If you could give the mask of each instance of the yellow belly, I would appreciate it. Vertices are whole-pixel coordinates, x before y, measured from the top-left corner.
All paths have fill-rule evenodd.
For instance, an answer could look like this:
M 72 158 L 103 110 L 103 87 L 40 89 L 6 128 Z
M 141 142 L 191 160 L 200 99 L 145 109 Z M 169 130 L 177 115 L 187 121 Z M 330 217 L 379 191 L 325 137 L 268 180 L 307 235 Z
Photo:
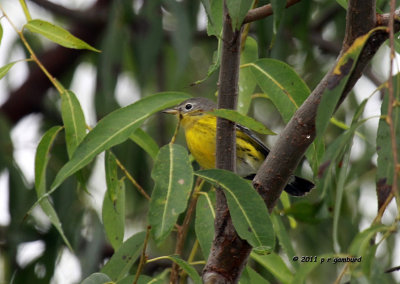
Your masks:
M 206 169 L 215 168 L 216 138 L 216 117 L 205 115 L 196 119 L 183 119 L 182 124 L 185 130 L 186 141 L 189 150 L 202 168 Z M 256 172 L 263 161 L 265 157 L 251 141 L 251 138 L 245 134 L 237 130 L 237 144 L 236 148 L 237 160 L 236 164 L 237 166 L 237 173 L 242 176 L 247 176 Z

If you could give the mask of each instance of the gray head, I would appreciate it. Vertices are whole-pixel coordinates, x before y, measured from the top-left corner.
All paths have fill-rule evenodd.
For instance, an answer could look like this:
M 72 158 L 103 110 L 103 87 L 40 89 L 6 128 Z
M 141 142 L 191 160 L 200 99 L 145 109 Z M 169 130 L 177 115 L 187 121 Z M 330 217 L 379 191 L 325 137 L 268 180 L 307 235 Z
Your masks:
M 207 111 L 210 111 L 216 108 L 216 104 L 212 101 L 206 98 L 198 97 L 194 98 L 191 98 L 172 108 L 164 110 L 163 112 L 171 114 L 190 115 L 198 115 L 202 114 Z

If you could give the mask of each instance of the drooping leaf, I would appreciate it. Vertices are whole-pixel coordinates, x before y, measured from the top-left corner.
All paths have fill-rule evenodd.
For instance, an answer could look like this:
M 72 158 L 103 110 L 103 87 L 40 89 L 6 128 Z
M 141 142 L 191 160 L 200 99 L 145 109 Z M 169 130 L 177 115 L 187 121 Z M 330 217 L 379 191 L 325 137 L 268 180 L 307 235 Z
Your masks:
M 215 110 L 208 112 L 211 114 L 219 117 L 224 118 L 237 123 L 248 128 L 261 134 L 273 135 L 277 134 L 267 128 L 261 123 L 250 117 L 243 115 L 238 112 L 234 110 L 226 109 L 215 109 Z
M 215 0 L 202 0 L 202 2 L 205 8 L 208 18 L 207 34 L 210 36 L 214 35 L 214 36 L 218 37 L 220 36 L 222 31 L 223 15 L 223 1 Z
M 110 151 L 106 151 L 105 164 L 107 191 L 104 196 L 102 211 L 102 218 L 107 237 L 114 249 L 117 250 L 123 242 L 124 236 L 125 206 L 125 186 L 124 181 L 118 179 L 117 168 L 117 164 L 114 155 Z
M 97 52 L 101 52 L 100 51 L 74 36 L 66 30 L 60 27 L 46 21 L 37 19 L 33 19 L 23 26 L 32 32 L 37 33 L 60 45 L 68 48 L 79 49 L 86 49 Z
M 258 253 L 269 253 L 274 246 L 275 240 L 274 233 L 268 210 L 264 202 L 260 196 L 250 185 L 247 181 L 235 174 L 229 171 L 218 169 L 211 169 L 195 172 L 196 175 L 218 186 L 224 190 L 233 223 L 240 237 L 248 241 Z
M 80 104 L 74 93 L 70 90 L 66 90 L 61 97 L 61 112 L 66 134 L 66 141 L 68 154 L 70 158 L 71 158 L 77 147 L 84 138 L 86 134 L 86 124 L 84 115 Z
M 278 31 L 280 23 L 284 13 L 286 4 L 286 0 L 271 0 L 271 3 L 273 11 L 273 33 L 276 35 Z
M 111 282 L 111 280 L 106 274 L 102 273 L 99 273 L 97 272 L 92 274 L 83 280 L 81 284 L 103 284 Z
M 255 283 L 260 284 L 269 284 L 270 282 L 266 279 L 264 278 L 253 269 L 249 266 L 247 265 L 243 271 L 243 272 L 239 281 L 239 284 L 251 284 Z
M 101 270 L 101 272 L 109 276 L 113 281 L 117 281 L 123 278 L 126 274 L 131 268 L 134 263 L 135 263 L 141 252 L 145 238 L 146 232 L 141 232 L 132 236 L 124 242 L 111 258 L 104 266 Z
M 229 13 L 229 15 L 232 21 L 232 28 L 238 30 L 240 29 L 244 19 L 252 5 L 253 1 L 254 0 L 227 0 L 226 3 Z
M 202 281 L 197 271 L 192 266 L 182 259 L 177 255 L 172 255 L 167 257 L 177 264 L 181 268 L 186 272 L 193 281 L 193 282 L 197 284 L 201 284 L 202 282 Z
M 62 130 L 62 126 L 54 126 L 45 133 L 40 141 L 36 151 L 35 162 L 35 187 L 38 199 L 42 198 L 46 192 L 46 177 L 47 167 L 50 155 L 50 150 L 53 143 L 58 133 Z M 72 252 L 72 248 L 62 229 L 62 225 L 55 210 L 53 206 L 50 202 L 49 198 L 43 198 L 39 203 L 44 212 L 49 218 L 51 222 L 55 227 L 58 231 L 66 244 Z
M 288 284 L 292 282 L 293 276 L 293 274 L 279 255 L 275 253 L 273 253 L 266 255 L 260 255 L 253 252 L 252 252 L 250 256 L 254 260 L 259 264 L 266 269 L 277 278 L 280 282 L 284 284 Z
M 0 44 L 1 46 L 1 42 L 3 37 L 3 28 L 0 22 Z
M 13 66 L 14 64 L 18 62 L 19 61 L 15 61 L 10 63 L 9 63 L 5 65 L 0 68 L 0 79 L 2 79 L 8 72 Z
M 149 207 L 148 219 L 152 229 L 151 231 L 157 243 L 162 242 L 169 234 L 173 228 L 180 214 L 185 211 L 192 187 L 193 179 L 193 171 L 187 151 L 184 147 L 174 144 L 168 144 L 161 148 L 156 159 L 151 175 L 155 183 Z
M 203 253 L 204 259 L 208 259 L 209 254 L 211 249 L 212 243 L 214 236 L 214 226 L 215 212 L 214 208 L 215 196 L 215 192 L 211 191 L 211 192 L 206 193 L 199 196 L 196 207 L 195 230 L 197 239 L 198 239 L 201 249 Z
M 161 110 L 177 104 L 190 96 L 183 93 L 166 92 L 147 97 L 130 105 L 112 112 L 101 120 L 99 122 L 94 129 L 87 134 L 82 142 L 76 150 L 72 158 L 58 173 L 51 187 L 49 194 L 55 190 L 64 180 L 91 162 L 94 157 L 101 152 L 127 140 L 132 133 L 149 117 L 153 114 Z
M 378 210 L 382 207 L 392 189 L 393 182 L 394 166 L 395 162 L 392 150 L 392 140 L 390 127 L 386 119 L 388 111 L 388 94 L 386 94 L 382 103 L 381 110 L 381 118 L 379 122 L 376 141 L 378 158 L 377 163 L 377 170 L 376 179 L 378 202 Z M 400 110 L 398 106 L 393 108 L 392 115 L 392 120 L 395 132 L 396 149 L 400 149 L 400 132 Z M 397 85 L 400 79 L 399 74 L 393 78 L 395 83 L 394 93 L 397 100 L 399 100 L 400 95 L 400 91 Z
M 247 114 L 251 103 L 251 97 L 253 93 L 257 83 L 252 72 L 249 68 L 240 68 L 239 73 L 239 85 L 238 108 L 238 112 L 242 114 Z M 258 46 L 256 40 L 249 36 L 247 36 L 245 44 L 244 49 L 241 53 L 240 58 L 240 65 L 255 62 L 258 58 Z
M 267 94 L 280 113 L 285 123 L 288 122 L 295 112 L 308 96 L 310 92 L 309 88 L 290 66 L 283 62 L 273 59 L 264 58 L 252 63 L 245 65 L 250 67 L 257 82 L 263 91 L 263 92 Z
M 340 58 L 334 68 L 332 75 L 333 75 L 327 83 L 327 87 L 322 95 L 321 103 L 319 104 L 317 112 L 316 123 L 317 137 L 321 137 L 327 127 L 343 91 L 350 76 L 358 60 L 358 58 L 365 44 L 371 35 L 377 31 L 382 30 L 382 26 L 371 30 L 371 31 L 366 34 L 357 38 L 351 46 Z
M 304 283 L 306 283 L 306 280 L 310 277 L 308 277 L 311 272 L 325 263 L 326 265 L 334 263 L 333 262 L 334 255 L 329 254 L 325 254 L 327 255 L 314 256 L 312 260 L 313 261 L 302 262 L 302 260 L 301 256 L 295 261 L 300 261 L 302 265 L 299 265 L 299 269 L 296 272 L 292 278 L 291 284 Z
M 151 159 L 155 159 L 159 151 L 159 147 L 155 141 L 148 133 L 144 131 L 140 128 L 137 128 L 128 138 L 138 145 L 147 153 L 153 158 Z

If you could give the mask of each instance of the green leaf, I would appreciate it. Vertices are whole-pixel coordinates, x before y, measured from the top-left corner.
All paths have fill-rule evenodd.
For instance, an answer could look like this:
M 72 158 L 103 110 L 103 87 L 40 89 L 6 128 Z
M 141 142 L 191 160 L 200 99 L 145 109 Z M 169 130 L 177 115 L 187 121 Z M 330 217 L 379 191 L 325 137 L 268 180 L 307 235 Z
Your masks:
M 202 2 L 205 8 L 208 18 L 207 34 L 210 36 L 214 35 L 214 36 L 218 37 L 220 36 L 222 31 L 223 17 L 223 1 L 217 0 L 202 0 Z
M 50 155 L 50 150 L 53 143 L 58 133 L 62 130 L 62 126 L 54 126 L 45 133 L 40 141 L 36 151 L 35 162 L 35 187 L 38 199 L 42 200 L 39 203 L 44 212 L 49 218 L 51 222 L 55 227 L 58 231 L 66 244 L 72 252 L 72 248 L 62 229 L 62 225 L 55 210 L 47 197 L 42 199 L 46 192 L 46 175 L 47 167 Z
M 280 113 L 286 124 L 295 112 L 308 96 L 310 94 L 310 90 L 304 82 L 289 65 L 283 62 L 273 59 L 264 58 L 252 63 L 245 65 L 250 67 L 257 82 L 263 92 L 267 94 Z
M 43 20 L 36 19 L 29 22 L 23 26 L 32 32 L 40 34 L 50 40 L 60 45 L 68 48 L 79 49 L 86 49 L 97 52 L 101 52 L 99 50 L 91 46 L 85 42 L 77 38 L 70 33 L 66 30 L 60 27 L 48 22 Z
M 318 256 L 317 256 L 315 261 L 302 262 L 299 269 L 296 272 L 290 283 L 292 284 L 296 284 L 307 283 L 306 280 L 310 277 L 308 277 L 311 272 L 325 263 L 325 265 L 334 265 L 333 262 L 333 255 L 329 254 Z M 301 255 L 298 260 L 296 261 L 301 261 Z M 324 260 L 322 263 L 320 261 Z
M 144 151 L 150 155 L 152 159 L 155 159 L 159 151 L 159 147 L 155 141 L 148 133 L 144 131 L 140 128 L 137 128 L 128 138 L 141 147 Z
M 327 83 L 327 87 L 322 95 L 322 98 L 317 111 L 316 123 L 317 137 L 321 137 L 329 123 L 335 109 L 350 76 L 358 60 L 358 58 L 365 44 L 371 35 L 377 31 L 383 29 L 381 26 L 372 30 L 366 34 L 357 38 L 344 54 L 341 56 L 333 70 L 332 75 Z
M 226 109 L 216 109 L 214 110 L 207 113 L 209 113 L 216 116 L 230 120 L 248 128 L 261 134 L 273 135 L 277 134 L 267 128 L 260 122 L 259 122 L 252 118 L 244 115 L 234 110 Z
M 271 219 L 273 224 L 274 230 L 276 234 L 280 244 L 286 253 L 289 259 L 293 259 L 291 258 L 296 255 L 295 254 L 294 249 L 292 245 L 291 240 L 287 231 L 282 221 L 282 216 L 277 214 L 278 213 L 272 213 L 271 215 Z M 296 266 L 299 264 L 296 262 L 292 265 Z
M 349 248 L 349 252 L 351 256 L 355 256 L 355 257 L 364 255 L 370 248 L 371 244 L 371 239 L 379 232 L 384 232 L 390 230 L 390 227 L 381 224 L 377 224 L 370 227 L 361 232 L 360 232 L 354 237 L 352 242 Z
M 188 98 L 187 94 L 182 93 L 166 92 L 147 97 L 136 102 L 128 106 L 119 109 L 111 113 L 98 122 L 95 128 L 87 134 L 81 144 L 79 145 L 70 161 L 61 168 L 56 177 L 51 187 L 49 194 L 53 192 L 64 180 L 91 162 L 94 157 L 101 152 L 123 142 L 128 139 L 131 134 L 149 117 L 153 114 L 159 111 L 177 104 Z
M 3 37 L 3 28 L 0 22 L 0 44 L 1 46 L 1 42 Z
M 117 281 L 123 278 L 125 275 L 131 268 L 141 253 L 145 239 L 146 232 L 141 232 L 132 236 L 123 243 L 120 248 L 116 251 L 108 262 L 104 266 L 101 270 L 101 272 L 108 275 L 113 281 Z
M 251 97 L 253 93 L 257 83 L 252 72 L 250 68 L 240 68 L 239 73 L 239 85 L 238 108 L 238 112 L 242 114 L 247 114 L 250 106 L 252 97 Z M 240 58 L 240 64 L 242 65 L 256 61 L 258 58 L 258 46 L 256 40 L 249 36 L 247 36 L 245 44 L 244 49 L 241 53 Z
M 155 183 L 150 202 L 148 215 L 149 223 L 152 227 L 151 231 L 155 240 L 159 245 L 169 234 L 173 228 L 180 214 L 185 211 L 192 187 L 193 179 L 193 171 L 187 151 L 184 147 L 174 144 L 168 144 L 161 148 L 155 162 L 151 175 Z
M 385 95 L 381 108 L 381 118 L 379 122 L 376 141 L 378 158 L 377 161 L 377 171 L 376 178 L 378 201 L 378 210 L 382 206 L 391 190 L 393 183 L 394 165 L 395 163 L 392 150 L 392 140 L 390 127 L 386 119 L 388 111 L 388 95 Z M 393 107 L 392 116 L 393 128 L 394 126 L 396 141 L 396 148 L 400 149 L 400 132 L 400 107 Z M 400 75 L 398 75 L 393 78 L 395 83 L 394 95 L 396 96 L 396 100 L 399 100 L 400 92 L 398 85 L 400 79 Z
M 281 20 L 284 14 L 286 4 L 286 0 L 271 0 L 271 3 L 273 11 L 273 34 L 277 34 Z
M 293 217 L 297 220 L 308 223 L 317 223 L 322 220 L 318 219 L 318 214 L 321 209 L 323 204 L 322 202 L 312 203 L 310 201 L 304 200 L 302 201 L 298 201 L 292 204 L 289 208 L 285 210 L 285 214 L 286 214 Z
M 246 266 L 243 272 L 239 281 L 239 284 L 251 284 L 255 283 L 260 284 L 269 284 L 270 282 L 266 279 L 264 278 L 249 266 Z
M 83 280 L 81 284 L 103 284 L 111 282 L 111 280 L 106 274 L 100 273 L 94 273 L 92 274 Z
M 232 23 L 232 28 L 238 30 L 241 28 L 244 19 L 252 5 L 253 1 L 251 0 L 227 0 L 226 3 Z
M 186 272 L 193 281 L 193 282 L 197 284 L 201 284 L 202 282 L 202 281 L 199 275 L 195 269 L 185 261 L 181 259 L 178 255 L 172 255 L 167 257 L 170 259 L 178 265 Z
M 235 174 L 229 171 L 218 169 L 211 169 L 195 172 L 196 175 L 216 185 L 223 189 L 225 194 L 234 226 L 240 237 L 248 241 L 258 252 L 263 253 L 269 252 L 273 249 L 275 241 L 274 233 L 268 210 L 264 202 L 260 196 L 251 186 L 247 181 Z
M 203 253 L 204 259 L 208 259 L 209 254 L 211 250 L 212 242 L 214 238 L 214 226 L 215 212 L 214 208 L 215 198 L 215 192 L 211 191 L 210 192 L 202 194 L 199 196 L 196 207 L 195 230 L 197 239 L 198 239 L 201 249 Z
M 272 253 L 268 255 L 259 255 L 253 252 L 252 252 L 250 256 L 254 260 L 271 273 L 282 283 L 285 284 L 291 283 L 293 278 L 293 274 L 289 269 L 285 263 L 280 256 L 275 253 Z
M 84 115 L 80 104 L 74 93 L 70 90 L 66 90 L 61 97 L 61 112 L 66 134 L 66 140 L 68 155 L 71 158 L 77 147 L 82 141 L 86 135 L 86 124 Z
M 8 72 L 14 64 L 18 62 L 19 61 L 14 61 L 16 62 L 12 62 L 5 65 L 0 68 L 0 79 L 2 79 Z
M 125 207 L 125 186 L 124 181 L 118 179 L 117 171 L 118 167 L 114 155 L 110 151 L 106 151 L 105 160 L 105 166 L 107 190 L 104 196 L 102 211 L 102 218 L 107 237 L 114 249 L 117 250 L 123 242 L 124 236 Z

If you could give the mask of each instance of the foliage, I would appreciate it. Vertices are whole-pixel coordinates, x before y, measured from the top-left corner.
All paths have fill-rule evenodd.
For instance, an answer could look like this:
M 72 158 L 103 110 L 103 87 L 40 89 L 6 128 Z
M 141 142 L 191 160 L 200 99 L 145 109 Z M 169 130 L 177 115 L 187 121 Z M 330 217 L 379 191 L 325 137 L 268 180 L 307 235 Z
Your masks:
M 27 62 L 45 74 L 46 80 L 58 93 L 57 100 L 52 93 L 42 102 L 40 127 L 41 138 L 36 148 L 34 186 L 26 181 L 13 154 L 12 123 L 5 108 L 0 107 L 0 173 L 8 173 L 8 185 L 10 223 L 0 227 L 0 277 L 0 283 L 49 283 L 54 276 L 63 249 L 67 248 L 79 259 L 80 271 L 72 271 L 85 283 L 165 283 L 173 263 L 179 266 L 182 282 L 189 277 L 195 283 L 201 283 L 201 271 L 210 253 L 214 235 L 215 201 L 215 184 L 224 190 L 235 229 L 254 248 L 239 283 L 321 283 L 326 279 L 388 283 L 393 283 L 394 275 L 384 272 L 392 266 L 398 226 L 398 208 L 396 217 L 379 222 L 383 212 L 365 212 L 365 200 L 370 188 L 376 187 L 380 209 L 390 189 L 398 161 L 393 161 L 392 145 L 399 149 L 400 114 L 399 110 L 400 76 L 393 76 L 396 101 L 393 112 L 394 137 L 388 123 L 388 78 L 381 78 L 380 92 L 384 93 L 380 118 L 367 116 L 366 105 L 380 93 L 370 90 L 360 99 L 353 93 L 335 113 L 335 107 L 365 44 L 376 29 L 357 40 L 342 57 L 335 74 L 346 78 L 341 85 L 324 93 L 317 115 L 317 137 L 297 171 L 315 182 L 316 187 L 307 197 L 293 198 L 283 193 L 277 207 L 271 213 L 249 182 L 233 173 L 217 169 L 201 170 L 184 147 L 184 137 L 178 133 L 176 143 L 170 142 L 176 121 L 159 112 L 192 96 L 213 97 L 217 87 L 215 71 L 219 69 L 223 15 L 222 1 L 177 1 L 173 0 L 135 1 L 108 1 L 106 17 L 83 16 L 87 11 L 64 15 L 71 22 L 91 24 L 95 21 L 105 21 L 98 40 L 89 44 L 63 28 L 56 16 L 53 23 L 39 19 L 32 20 L 24 0 L 19 2 L 27 20 L 21 30 L 14 29 L 19 38 L 14 44 L 26 48 L 26 59 L 6 62 L 0 69 L 0 79 L 13 71 L 13 66 Z M 216 110 L 214 114 L 242 124 L 262 134 L 272 135 L 279 132 L 309 95 L 337 55 L 326 47 L 322 32 L 329 34 L 332 47 L 344 37 L 345 9 L 328 1 L 302 1 L 293 9 L 284 7 L 285 1 L 271 1 L 275 15 L 251 24 L 248 34 L 244 33 L 240 67 L 238 111 Z M 79 97 L 71 89 L 71 80 L 81 63 L 96 67 L 96 87 L 93 107 L 99 119 L 96 125 L 90 126 Z M 37 44 L 42 38 L 67 48 L 78 49 L 81 55 L 77 65 L 63 66 L 64 72 L 56 78 L 41 62 L 49 53 Z M 234 28 L 239 29 L 248 11 L 256 1 L 263 6 L 265 1 L 228 0 L 227 5 Z M 16 254 L 23 244 L 39 240 L 46 248 L 35 258 L 23 264 Z M 117 89 L 124 75 L 138 85 L 138 92 L 127 90 L 131 104 L 119 105 Z M 1 5 L 0 44 L 6 24 L 14 20 Z M 106 172 L 101 178 L 105 188 L 92 180 L 99 177 L 98 166 L 101 162 Z M 100 192 L 99 213 L 88 203 Z M 207 27 L 198 27 L 196 20 L 201 17 L 207 20 Z M 387 1 L 380 1 L 379 11 L 387 11 Z M 369 120 L 379 120 L 379 128 L 370 127 Z M 21 101 L 20 105 L 29 105 L 29 101 Z M 362 153 L 354 155 L 355 147 Z M 61 7 L 64 13 L 71 11 Z

